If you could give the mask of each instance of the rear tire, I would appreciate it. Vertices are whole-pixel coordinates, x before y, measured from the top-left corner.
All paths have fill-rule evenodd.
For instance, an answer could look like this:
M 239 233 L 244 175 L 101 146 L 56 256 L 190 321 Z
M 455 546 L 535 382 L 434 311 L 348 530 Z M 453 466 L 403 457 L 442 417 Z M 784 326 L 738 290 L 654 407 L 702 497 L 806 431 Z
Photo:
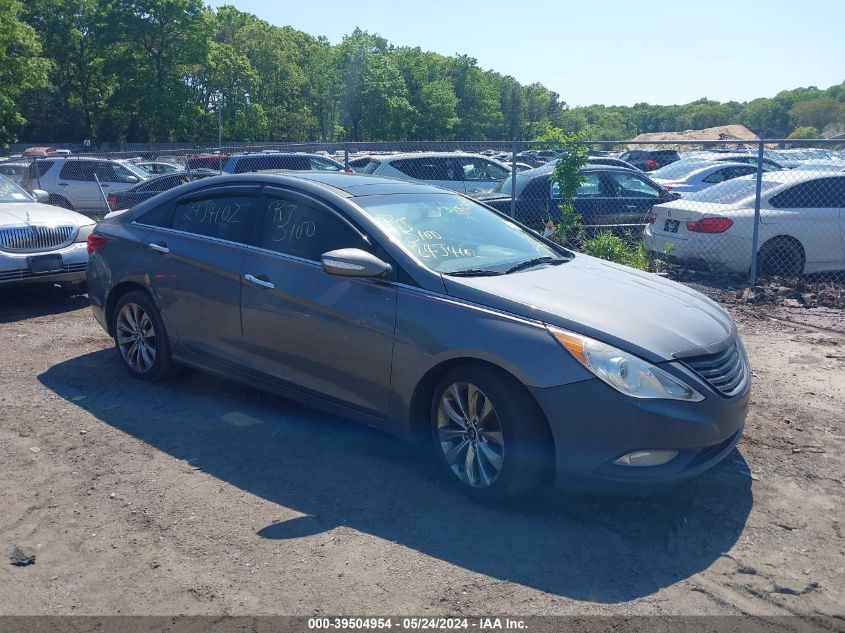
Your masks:
M 802 245 L 794 239 L 783 237 L 776 237 L 766 242 L 760 249 L 758 253 L 757 270 L 758 274 L 765 276 L 774 276 L 793 277 L 803 274 L 805 265 L 805 254 Z
M 539 407 L 521 385 L 504 373 L 482 365 L 463 365 L 449 370 L 435 388 L 430 417 L 435 450 L 447 476 L 473 498 L 480 501 L 498 501 L 516 496 L 538 487 L 550 471 L 553 455 L 550 432 Z
M 115 344 L 118 354 L 127 370 L 137 378 L 148 381 L 156 381 L 168 378 L 174 374 L 176 369 L 171 357 L 169 340 L 159 313 L 151 297 L 144 291 L 136 290 L 127 293 L 120 297 L 115 306 L 112 317 Z

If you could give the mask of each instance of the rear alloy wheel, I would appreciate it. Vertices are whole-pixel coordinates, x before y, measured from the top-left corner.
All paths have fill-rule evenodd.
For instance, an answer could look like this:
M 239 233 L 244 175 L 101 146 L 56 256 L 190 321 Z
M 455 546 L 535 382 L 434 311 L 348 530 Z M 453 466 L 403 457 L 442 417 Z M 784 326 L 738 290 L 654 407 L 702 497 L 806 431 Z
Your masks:
M 163 324 L 156 308 L 149 295 L 142 291 L 132 291 L 121 297 L 115 308 L 114 317 L 114 340 L 123 363 L 133 375 L 144 380 L 155 381 L 169 376 L 173 371 L 169 342 Z
M 445 374 L 435 389 L 431 411 L 431 425 L 435 448 L 451 480 L 460 483 L 465 492 L 482 501 L 496 500 L 517 495 L 538 486 L 550 470 L 553 453 L 548 426 L 536 403 L 521 384 L 502 371 L 484 365 L 466 365 L 453 368 Z

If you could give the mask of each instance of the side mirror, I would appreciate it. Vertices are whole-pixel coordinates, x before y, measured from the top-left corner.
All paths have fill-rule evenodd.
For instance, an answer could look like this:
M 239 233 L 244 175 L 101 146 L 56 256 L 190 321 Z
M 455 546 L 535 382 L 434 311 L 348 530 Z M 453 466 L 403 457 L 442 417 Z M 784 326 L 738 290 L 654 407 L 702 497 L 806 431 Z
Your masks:
M 392 271 L 391 266 L 374 255 L 358 248 L 340 249 L 324 253 L 321 257 L 321 263 L 324 270 L 329 274 L 338 276 L 361 277 L 376 277 Z
M 131 175 L 126 177 L 126 182 L 131 183 L 137 183 L 139 182 L 139 178 L 135 176 Z
M 33 189 L 32 193 L 36 201 L 36 202 L 40 203 L 47 204 L 49 200 L 49 194 L 47 191 L 39 189 Z

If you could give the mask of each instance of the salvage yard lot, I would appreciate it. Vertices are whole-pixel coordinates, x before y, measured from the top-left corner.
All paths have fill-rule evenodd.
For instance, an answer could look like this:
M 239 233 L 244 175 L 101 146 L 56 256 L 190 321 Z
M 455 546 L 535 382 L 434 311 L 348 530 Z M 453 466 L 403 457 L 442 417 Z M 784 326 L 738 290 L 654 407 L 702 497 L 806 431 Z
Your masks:
M 845 603 L 845 468 L 845 335 L 766 319 L 762 307 L 732 306 L 756 376 L 745 437 L 725 462 L 696 480 L 649 498 L 604 498 L 547 491 L 511 507 L 490 508 L 472 504 L 437 475 L 429 451 L 287 401 L 190 370 L 169 383 L 145 384 L 129 377 L 83 298 L 46 290 L 4 291 L 0 298 L 0 505 L 0 552 L 6 558 L 16 545 L 36 550 L 37 563 L 22 568 L 0 563 L 0 614 L 480 614 L 837 614 Z

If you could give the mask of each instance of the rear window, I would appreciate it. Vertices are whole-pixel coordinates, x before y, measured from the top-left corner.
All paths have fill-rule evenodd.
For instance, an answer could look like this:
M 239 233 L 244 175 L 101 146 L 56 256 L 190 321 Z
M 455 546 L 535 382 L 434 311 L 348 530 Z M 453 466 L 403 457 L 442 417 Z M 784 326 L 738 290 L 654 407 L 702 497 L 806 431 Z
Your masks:
M 756 176 L 748 176 L 734 179 L 714 185 L 696 193 L 684 195 L 683 199 L 709 203 L 724 204 L 731 204 L 747 199 L 753 199 L 756 194 Z M 783 183 L 764 180 L 761 184 L 761 194 L 782 184 Z

